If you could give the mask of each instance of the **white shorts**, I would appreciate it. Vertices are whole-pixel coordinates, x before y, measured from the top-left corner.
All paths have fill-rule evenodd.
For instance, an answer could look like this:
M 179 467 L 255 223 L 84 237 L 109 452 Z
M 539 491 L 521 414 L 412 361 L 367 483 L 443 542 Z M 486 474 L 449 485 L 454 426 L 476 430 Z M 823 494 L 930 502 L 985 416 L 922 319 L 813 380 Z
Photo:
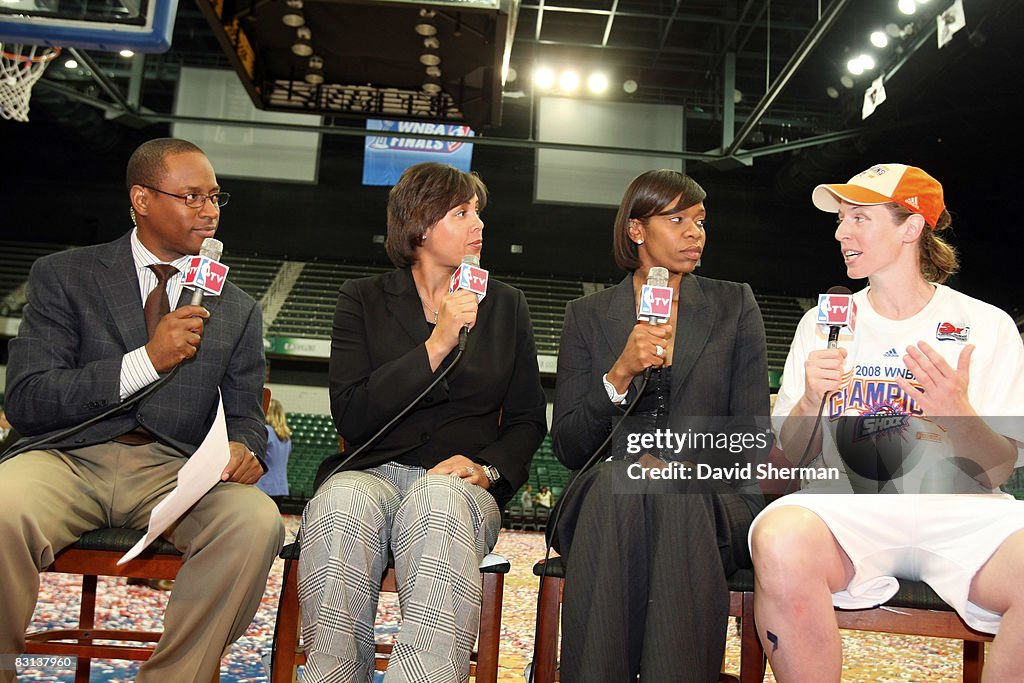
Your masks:
M 802 506 L 821 517 L 852 561 L 855 574 L 847 588 L 833 594 L 833 604 L 838 608 L 861 609 L 880 605 L 896 594 L 900 586 L 896 577 L 925 582 L 973 628 L 986 633 L 997 633 L 1002 615 L 969 602 L 968 597 L 973 577 L 1007 538 L 1024 527 L 1024 504 L 1004 494 L 958 495 L 868 495 L 812 493 L 801 491 L 774 501 L 753 522 L 750 534 L 766 511 L 788 505 Z

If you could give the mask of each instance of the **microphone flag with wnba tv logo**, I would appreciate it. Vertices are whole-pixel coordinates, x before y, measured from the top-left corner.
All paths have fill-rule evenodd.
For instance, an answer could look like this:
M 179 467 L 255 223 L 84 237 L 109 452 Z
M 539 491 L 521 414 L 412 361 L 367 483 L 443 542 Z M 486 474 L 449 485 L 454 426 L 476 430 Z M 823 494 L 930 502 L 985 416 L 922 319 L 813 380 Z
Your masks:
M 396 184 L 404 170 L 414 164 L 433 161 L 449 165 L 465 172 L 470 172 L 472 159 L 473 143 L 448 140 L 401 137 L 402 133 L 464 137 L 471 138 L 476 134 L 470 127 L 464 125 L 411 121 L 397 121 L 368 119 L 367 130 L 381 131 L 379 135 L 369 135 L 365 138 L 363 177 L 363 185 L 388 186 Z
M 208 295 L 219 296 L 226 282 L 229 266 L 223 264 L 218 261 L 202 255 L 191 257 L 182 282 L 183 286 L 202 291 Z

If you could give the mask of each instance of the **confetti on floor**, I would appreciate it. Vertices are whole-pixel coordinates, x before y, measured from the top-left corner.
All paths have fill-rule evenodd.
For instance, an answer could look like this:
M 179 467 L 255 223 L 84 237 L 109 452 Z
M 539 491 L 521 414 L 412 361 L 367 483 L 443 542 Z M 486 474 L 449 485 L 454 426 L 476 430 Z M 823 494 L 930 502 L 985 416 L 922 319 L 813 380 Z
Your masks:
M 878 683 L 912 681 L 935 683 L 961 681 L 961 643 L 949 640 L 847 631 L 844 635 L 845 659 L 843 681 L 850 683 Z M 542 533 L 502 530 L 495 551 L 509 559 L 513 567 L 505 580 L 499 681 L 524 681 L 524 670 L 532 658 L 538 581 L 532 574 L 533 564 L 544 555 L 544 542 Z M 267 681 L 263 660 L 271 649 L 283 564 L 279 559 L 272 570 L 261 606 L 248 631 L 230 649 L 222 664 L 221 679 L 222 683 L 255 683 Z M 143 586 L 127 586 L 123 579 L 101 578 L 96 622 L 99 627 L 159 629 L 168 594 Z M 74 576 L 44 573 L 39 601 L 33 619 L 32 629 L 76 626 L 79 590 Z M 138 665 L 133 662 L 94 660 L 91 679 L 92 683 L 127 683 L 134 680 Z M 397 596 L 384 594 L 381 601 L 378 619 L 378 640 L 392 640 L 400 625 Z M 73 671 L 54 669 L 22 669 L 18 680 L 63 683 L 73 682 Z M 739 674 L 739 641 L 735 621 L 730 621 L 724 670 Z M 299 518 L 285 516 L 289 539 L 294 537 Z M 764 681 L 775 683 L 770 671 Z

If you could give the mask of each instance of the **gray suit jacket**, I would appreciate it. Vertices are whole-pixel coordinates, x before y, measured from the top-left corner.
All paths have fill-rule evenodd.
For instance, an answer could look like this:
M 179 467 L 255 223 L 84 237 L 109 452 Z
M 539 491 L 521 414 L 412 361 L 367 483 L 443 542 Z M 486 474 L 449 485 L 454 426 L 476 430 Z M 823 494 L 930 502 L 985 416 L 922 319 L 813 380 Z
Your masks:
M 265 375 L 261 311 L 253 299 L 228 281 L 220 297 L 207 297 L 203 303 L 210 313 L 196 358 L 179 364 L 170 382 L 125 413 L 117 413 L 69 436 L 59 437 L 59 432 L 97 416 L 120 402 L 119 383 L 122 355 L 147 343 L 142 301 L 128 233 L 114 242 L 57 253 L 38 259 L 31 268 L 22 323 L 17 337 L 10 342 L 7 375 L 7 413 L 12 423 L 26 437 L 6 457 L 18 452 L 27 441 L 44 437 L 40 447 L 70 449 L 101 443 L 143 424 L 160 441 L 190 456 L 199 445 L 214 420 L 218 388 L 223 396 L 229 440 L 242 442 L 262 458 L 267 444 L 261 398 Z M 184 291 L 178 305 L 187 304 L 192 292 Z
M 735 417 L 745 424 L 755 417 L 767 427 L 769 395 L 765 332 L 761 315 L 749 285 L 700 277 L 691 274 L 682 278 L 671 373 L 669 423 L 676 431 L 683 425 L 699 423 L 694 417 Z M 551 433 L 556 456 L 570 469 L 580 469 L 608 434 L 612 419 L 623 414 L 625 409 L 610 402 L 601 378 L 617 360 L 636 322 L 636 308 L 631 273 L 617 285 L 571 302 L 567 307 L 558 360 L 556 395 Z M 627 395 L 627 403 L 634 401 L 643 377 L 637 376 Z

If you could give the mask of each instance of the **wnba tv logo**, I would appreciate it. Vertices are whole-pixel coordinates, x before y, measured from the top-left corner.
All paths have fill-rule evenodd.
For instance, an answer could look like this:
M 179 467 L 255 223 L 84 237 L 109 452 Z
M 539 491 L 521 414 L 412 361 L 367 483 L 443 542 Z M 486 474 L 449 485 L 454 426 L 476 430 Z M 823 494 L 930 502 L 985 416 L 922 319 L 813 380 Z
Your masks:
M 225 284 L 229 267 L 217 261 L 201 256 L 193 256 L 186 270 L 182 285 L 196 289 L 200 289 L 210 295 L 220 295 Z

